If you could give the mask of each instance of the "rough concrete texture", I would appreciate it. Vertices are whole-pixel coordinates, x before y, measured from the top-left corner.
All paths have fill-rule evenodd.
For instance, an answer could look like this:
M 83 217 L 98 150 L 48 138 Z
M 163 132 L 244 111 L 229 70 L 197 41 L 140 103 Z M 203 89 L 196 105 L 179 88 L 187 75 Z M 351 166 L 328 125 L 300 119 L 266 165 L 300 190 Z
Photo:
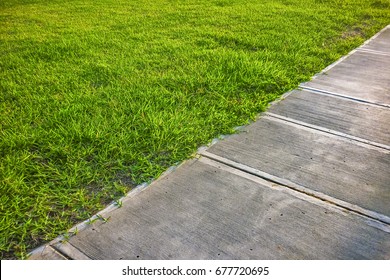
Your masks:
M 319 132 L 315 130 L 272 118 L 264 117 L 246 128 L 244 133 L 234 135 L 212 146 L 208 151 L 217 155 L 279 177 L 287 179 L 295 183 L 362 207 L 366 209 L 390 216 L 390 174 L 389 170 L 390 162 L 390 151 L 372 149 L 349 140 Z
M 390 105 L 390 56 L 381 55 L 370 53 L 360 52 L 356 52 L 334 67 L 329 69 L 326 73 L 316 77 L 311 81 L 302 85 L 304 86 L 327 91 L 352 97 L 380 104 Z
M 329 95 L 312 92 L 304 90 L 294 90 L 287 98 L 279 102 L 270 108 L 269 112 L 305 123 L 322 127 L 371 141 L 390 146 L 389 128 L 390 116 L 390 110 L 381 106 L 376 106 L 372 104 L 353 101 L 349 99 L 335 97 Z
M 367 44 L 362 47 L 363 50 L 371 50 L 386 53 L 390 55 L 390 29 L 388 26 L 378 37 L 371 41 Z
M 42 247 L 37 250 L 31 255 L 29 259 L 32 260 L 65 260 L 69 259 L 67 258 L 52 247 L 48 245 L 43 247 Z
M 334 208 L 310 202 L 303 198 L 294 196 L 286 189 L 207 159 L 201 159 L 188 162 L 172 174 L 160 180 L 114 212 L 107 223 L 93 225 L 70 240 L 71 244 L 93 259 L 367 259 L 377 259 L 390 258 L 390 242 L 389 227 L 381 227 L 380 223 Z

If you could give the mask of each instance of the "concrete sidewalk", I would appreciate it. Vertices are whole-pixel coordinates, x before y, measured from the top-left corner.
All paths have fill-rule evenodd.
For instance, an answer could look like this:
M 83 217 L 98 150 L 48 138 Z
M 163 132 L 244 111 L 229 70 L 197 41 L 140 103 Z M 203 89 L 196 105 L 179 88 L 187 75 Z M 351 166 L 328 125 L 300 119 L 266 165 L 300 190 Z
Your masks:
M 351 53 L 276 103 L 254 123 L 242 129 L 241 133 L 230 136 L 207 148 L 200 149 L 197 158 L 188 161 L 164 175 L 147 187 L 139 187 L 124 198 L 122 207 L 112 206 L 101 212 L 95 222 L 77 225 L 78 233 L 66 240 L 57 239 L 33 252 L 30 259 L 276 259 L 390 259 L 390 25 L 364 45 Z

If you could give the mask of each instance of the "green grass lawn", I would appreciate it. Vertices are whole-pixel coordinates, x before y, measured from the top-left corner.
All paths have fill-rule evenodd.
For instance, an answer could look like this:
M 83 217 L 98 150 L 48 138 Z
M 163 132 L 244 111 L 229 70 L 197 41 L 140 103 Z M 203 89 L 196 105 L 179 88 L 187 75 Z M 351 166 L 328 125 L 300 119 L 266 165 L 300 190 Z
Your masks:
M 155 178 L 168 167 L 189 157 L 202 145 L 221 134 L 233 133 L 233 127 L 245 124 L 265 108 L 269 102 L 304 81 L 360 44 L 390 22 L 390 3 L 386 0 L 181 0 L 0 0 L 0 255 L 2 259 L 25 258 L 29 251 L 64 232 L 77 222 L 87 219 L 110 202 L 123 195 L 139 183 Z

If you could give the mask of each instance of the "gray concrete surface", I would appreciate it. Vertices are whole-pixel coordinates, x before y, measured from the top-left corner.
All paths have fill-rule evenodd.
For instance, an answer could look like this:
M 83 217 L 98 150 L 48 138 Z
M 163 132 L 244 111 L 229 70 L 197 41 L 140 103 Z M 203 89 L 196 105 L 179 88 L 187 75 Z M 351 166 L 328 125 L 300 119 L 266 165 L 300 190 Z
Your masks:
M 389 205 L 390 197 L 390 155 L 389 151 L 370 148 L 340 137 L 325 134 L 313 129 L 307 128 L 274 118 L 264 117 L 247 127 L 244 133 L 234 135 L 210 148 L 208 152 L 268 173 L 274 176 L 284 178 L 302 186 L 318 191 L 339 199 L 385 215 L 390 216 L 390 209 Z
M 242 132 L 228 137 L 207 148 L 199 150 L 198 158 L 185 162 L 174 171 L 163 176 L 147 187 L 134 190 L 124 200 L 121 208 L 110 207 L 100 214 L 104 218 L 90 224 L 82 224 L 78 233 L 64 243 L 59 238 L 33 252 L 31 259 L 287 259 L 390 259 L 390 101 L 390 57 L 385 53 L 390 42 L 389 29 L 385 29 L 375 38 L 303 86 L 311 89 L 294 91 L 273 106 L 254 123 L 244 128 Z
M 313 259 L 375 259 L 390 258 L 390 249 L 389 226 L 385 227 L 374 221 L 319 202 L 314 203 L 307 197 L 294 195 L 287 189 L 205 158 L 190 161 L 173 173 L 160 180 L 111 214 L 110 222 L 94 224 L 74 237 L 68 242 L 93 259 Z
M 31 255 L 29 259 L 32 260 L 67 260 L 68 258 L 66 257 L 57 250 L 51 246 L 49 245 L 42 247 L 37 250 L 36 251 L 33 255 Z
M 387 28 L 382 32 L 375 38 L 370 42 L 362 47 L 363 50 L 365 50 L 377 52 L 382 52 L 390 55 L 390 28 Z
M 303 86 L 317 89 L 368 101 L 389 106 L 390 106 L 390 67 L 390 56 L 363 52 L 357 52 L 347 58 L 335 67 L 328 70 L 325 74 L 317 76 L 311 81 L 304 84 Z
M 276 114 L 283 117 L 343 133 L 383 145 L 377 145 L 390 148 L 389 126 L 388 123 L 390 119 L 390 110 L 382 107 L 367 103 L 357 102 L 352 100 L 304 90 L 294 90 L 287 98 L 271 107 L 268 112 Z

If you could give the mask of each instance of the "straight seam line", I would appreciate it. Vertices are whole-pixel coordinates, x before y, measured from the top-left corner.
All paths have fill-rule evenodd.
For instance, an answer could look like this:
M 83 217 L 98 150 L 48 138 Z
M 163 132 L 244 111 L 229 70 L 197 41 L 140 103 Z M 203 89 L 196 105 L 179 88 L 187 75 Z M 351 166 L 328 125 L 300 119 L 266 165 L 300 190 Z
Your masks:
M 54 248 L 59 252 L 70 259 L 77 260 L 78 258 L 79 260 L 78 255 L 81 256 L 80 255 L 85 259 L 91 260 L 92 259 L 78 248 L 73 245 L 69 242 L 65 242 L 67 247 L 60 246 L 62 245 L 61 242 L 59 242 L 50 246 L 52 246 Z
M 50 248 L 58 254 L 65 258 L 65 259 L 72 260 L 72 258 L 67 254 L 59 250 L 51 245 L 47 246 Z
M 377 106 L 386 108 L 390 108 L 390 104 L 378 103 L 362 99 L 357 98 L 350 96 L 332 92 L 315 88 L 310 87 L 302 85 L 300 85 L 299 88 L 304 90 L 309 91 L 313 93 L 317 93 L 335 96 L 340 97 L 346 99 L 352 100 L 356 102 L 365 103 Z
M 326 96 L 330 96 L 334 98 L 338 98 L 343 100 L 347 99 L 349 101 L 361 104 L 377 107 L 383 109 L 384 106 L 383 105 L 379 105 L 375 103 L 350 97 L 341 95 L 334 93 L 321 90 L 305 86 L 301 85 L 303 86 L 299 86 L 297 90 L 304 91 L 309 93 L 322 95 Z M 385 103 L 385 108 L 389 108 L 390 106 L 390 104 L 388 107 Z
M 385 149 L 381 148 L 368 144 L 359 141 L 355 141 L 351 139 L 337 135 L 332 134 L 325 131 L 318 130 L 309 126 L 306 126 L 302 125 L 279 118 L 272 117 L 265 114 L 261 118 L 275 122 L 282 123 L 282 124 L 294 127 L 295 128 L 304 130 L 309 131 L 313 133 L 319 134 L 327 137 L 331 137 L 336 139 L 340 141 L 342 141 L 363 147 L 363 148 L 370 149 L 378 151 L 382 153 L 389 154 L 390 150 Z
M 266 112 L 265 115 L 270 117 L 273 118 L 279 119 L 296 124 L 316 130 L 324 132 L 344 138 L 358 142 L 359 142 L 370 145 L 380 148 L 388 150 L 390 150 L 390 146 L 383 144 L 371 141 L 340 132 L 322 127 L 310 124 L 293 119 L 279 115 L 272 113 Z
M 50 250 L 54 252 L 56 254 L 60 256 L 65 260 L 69 260 L 70 258 L 65 254 L 64 254 L 49 244 L 45 244 L 47 245 L 43 245 L 35 249 L 31 252 L 28 254 L 28 258 L 30 258 L 33 256 L 37 256 L 41 255 L 45 253 L 45 250 Z
M 356 50 L 359 52 L 361 52 L 373 54 L 386 56 L 390 56 L 390 53 L 387 53 L 379 51 L 374 50 L 367 48 L 360 48 Z
M 355 213 L 356 214 L 370 218 L 388 225 L 390 225 L 390 217 L 358 206 L 333 197 L 320 192 L 309 189 L 303 186 L 270 174 L 256 169 L 243 164 L 239 163 L 233 161 L 205 151 L 201 151 L 200 155 L 221 163 L 231 167 L 256 176 L 275 183 L 281 185 L 290 189 L 329 203 Z

